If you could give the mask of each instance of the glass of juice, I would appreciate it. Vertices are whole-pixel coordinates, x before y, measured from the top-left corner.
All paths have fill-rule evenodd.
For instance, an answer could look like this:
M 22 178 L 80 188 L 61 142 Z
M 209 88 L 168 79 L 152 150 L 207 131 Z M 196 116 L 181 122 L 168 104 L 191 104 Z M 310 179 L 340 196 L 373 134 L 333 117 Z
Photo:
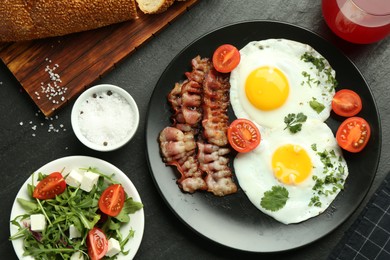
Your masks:
M 390 0 L 322 0 L 322 10 L 325 21 L 334 33 L 340 37 L 346 40 L 354 43 L 365 44 L 376 42 L 385 38 L 390 34 Z

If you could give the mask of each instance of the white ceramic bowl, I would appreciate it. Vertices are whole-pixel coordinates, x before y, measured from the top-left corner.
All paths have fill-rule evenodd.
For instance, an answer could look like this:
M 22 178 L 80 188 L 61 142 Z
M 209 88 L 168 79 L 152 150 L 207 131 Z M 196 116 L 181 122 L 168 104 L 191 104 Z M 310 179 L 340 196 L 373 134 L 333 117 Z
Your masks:
M 97 158 L 85 156 L 70 156 L 57 159 L 46 164 L 34 172 L 36 173 L 41 172 L 45 174 L 48 174 L 55 171 L 61 171 L 68 172 L 73 169 L 78 168 L 96 167 L 100 171 L 107 174 L 114 174 L 113 179 L 117 182 L 122 184 L 128 196 L 133 198 L 133 200 L 142 203 L 141 198 L 135 186 L 124 172 L 115 166 L 103 160 Z M 131 229 L 135 231 L 133 239 L 132 237 L 125 246 L 124 251 L 129 251 L 129 255 L 117 254 L 117 260 L 126 260 L 133 259 L 137 252 L 142 241 L 145 222 L 144 210 L 143 208 L 130 215 L 130 222 L 121 225 L 120 230 L 121 233 L 125 238 Z M 34 174 L 28 178 L 20 189 L 13 204 L 10 219 L 11 220 L 18 216 L 26 213 L 26 212 L 17 201 L 16 198 L 22 198 L 30 201 L 31 197 L 27 191 L 27 185 L 32 183 L 32 178 L 34 178 L 34 183 L 37 183 L 38 174 Z M 17 256 L 21 260 L 34 260 L 34 258 L 30 256 L 24 256 L 23 238 L 20 238 L 12 241 L 13 246 Z M 10 222 L 10 234 L 13 235 L 18 231 L 18 228 Z
M 110 151 L 115 150 L 123 146 L 130 141 L 136 132 L 139 124 L 139 111 L 136 103 L 130 94 L 120 87 L 108 84 L 101 84 L 89 88 L 80 95 L 73 106 L 71 116 L 71 122 L 73 130 L 78 139 L 85 145 L 90 148 L 99 151 Z

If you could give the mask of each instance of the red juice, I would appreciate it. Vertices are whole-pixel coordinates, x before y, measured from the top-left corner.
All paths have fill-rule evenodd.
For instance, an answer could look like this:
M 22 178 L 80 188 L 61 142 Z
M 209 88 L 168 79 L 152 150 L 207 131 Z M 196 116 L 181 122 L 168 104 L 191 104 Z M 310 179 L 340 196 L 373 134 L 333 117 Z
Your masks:
M 325 21 L 332 30 L 335 33 L 340 37 L 351 42 L 364 44 L 378 41 L 390 34 L 390 0 L 322 0 L 322 10 Z

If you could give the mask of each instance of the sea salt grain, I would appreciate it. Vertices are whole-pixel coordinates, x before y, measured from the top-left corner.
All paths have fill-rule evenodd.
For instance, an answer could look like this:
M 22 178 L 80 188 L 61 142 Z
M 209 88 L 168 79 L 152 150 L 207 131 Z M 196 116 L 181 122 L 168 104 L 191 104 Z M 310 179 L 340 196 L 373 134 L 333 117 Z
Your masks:
M 19 125 L 23 127 L 25 125 L 30 127 L 31 131 L 33 131 L 32 135 L 33 137 L 37 136 L 35 131 L 37 131 L 39 127 L 41 127 L 45 126 L 45 123 L 48 127 L 48 131 L 46 132 L 52 132 L 56 133 L 60 132 L 60 130 L 64 132 L 66 131 L 65 125 L 61 122 L 58 127 L 57 125 L 57 121 L 55 124 L 54 119 L 56 122 L 59 118 L 58 115 L 57 115 L 53 117 L 47 117 L 41 118 L 42 115 L 40 110 L 37 110 L 39 111 L 35 113 L 35 117 L 37 117 L 39 121 L 44 120 L 50 122 L 49 124 L 42 122 L 36 122 L 36 120 L 32 121 L 32 120 L 25 123 L 22 121 L 19 122 Z
M 91 142 L 100 145 L 107 146 L 107 147 L 115 145 L 122 142 L 131 132 L 134 126 L 134 112 L 126 99 L 117 93 L 112 91 L 106 91 L 104 92 L 98 92 L 93 94 L 84 101 L 80 106 L 78 117 L 78 119 L 80 130 L 83 136 Z

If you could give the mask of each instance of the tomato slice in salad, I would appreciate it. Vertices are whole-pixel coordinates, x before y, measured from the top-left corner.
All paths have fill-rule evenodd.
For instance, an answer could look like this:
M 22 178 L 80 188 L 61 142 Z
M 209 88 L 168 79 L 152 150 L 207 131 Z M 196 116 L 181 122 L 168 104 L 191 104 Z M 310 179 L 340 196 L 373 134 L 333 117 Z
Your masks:
M 349 117 L 354 116 L 360 112 L 362 108 L 362 102 L 360 96 L 355 92 L 351 90 L 347 89 L 343 89 L 336 92 L 336 93 L 333 98 L 332 103 L 332 108 L 334 112 L 338 115 L 345 117 Z
M 38 183 L 33 192 L 33 197 L 38 199 L 42 199 L 42 200 L 55 198 L 55 196 L 61 194 L 65 191 L 66 187 L 66 183 L 61 173 L 59 172 L 54 172 L 47 176 Z
M 108 248 L 108 241 L 105 234 L 104 233 L 101 229 L 95 227 L 88 232 L 87 239 L 88 254 L 91 260 L 98 260 L 104 257 L 107 252 Z
M 228 73 L 230 72 L 239 64 L 240 60 L 240 54 L 238 50 L 235 46 L 229 44 L 225 44 L 220 46 L 215 50 L 215 51 L 212 59 L 214 67 L 216 70 L 222 73 Z
M 366 146 L 368 142 L 370 137 L 371 131 L 370 127 L 366 120 L 360 117 L 350 117 L 345 120 L 340 126 L 336 134 L 336 139 L 340 147 L 350 152 L 355 153 L 359 152 Z
M 235 119 L 230 125 L 228 129 L 228 140 L 233 149 L 234 149 L 238 152 L 245 153 L 250 151 L 257 147 L 260 144 L 261 136 L 260 132 L 256 125 L 251 121 L 246 119 Z
M 125 199 L 125 192 L 121 184 L 112 184 L 104 190 L 99 200 L 99 209 L 104 213 L 110 216 L 116 216 L 119 214 L 123 207 Z

